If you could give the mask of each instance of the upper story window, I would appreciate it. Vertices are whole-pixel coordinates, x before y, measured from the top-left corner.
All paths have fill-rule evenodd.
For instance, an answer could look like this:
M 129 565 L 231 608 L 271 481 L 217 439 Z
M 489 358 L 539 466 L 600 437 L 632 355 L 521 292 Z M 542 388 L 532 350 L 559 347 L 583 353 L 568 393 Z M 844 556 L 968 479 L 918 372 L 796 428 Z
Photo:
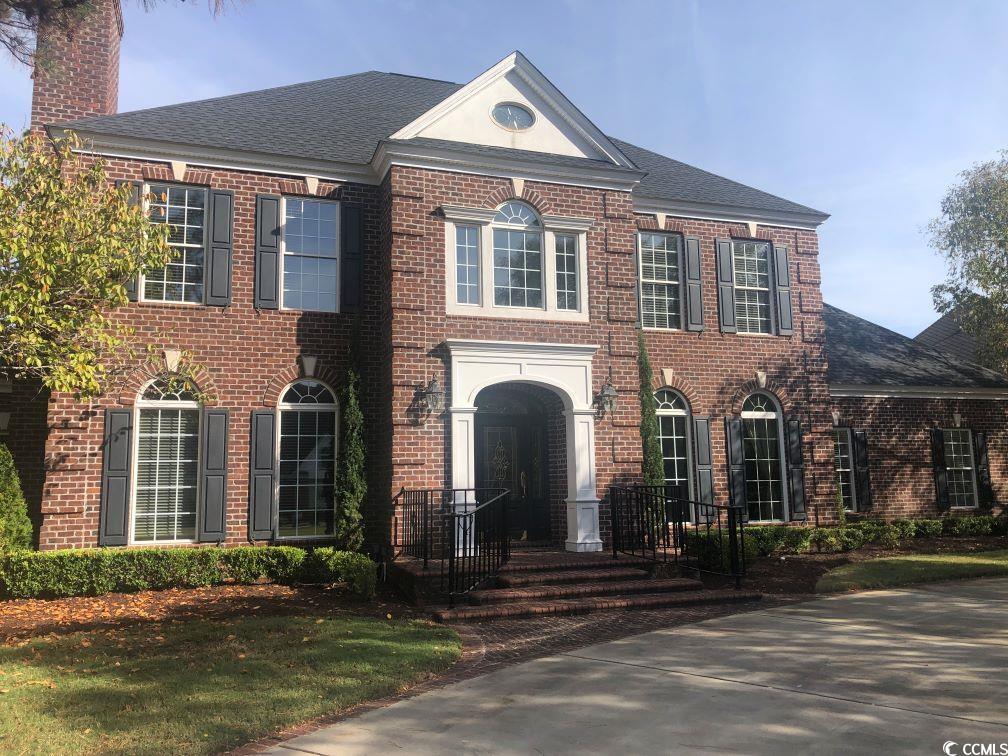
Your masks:
M 170 225 L 168 245 L 176 252 L 174 257 L 163 269 L 147 271 L 141 276 L 141 290 L 145 301 L 177 302 L 198 304 L 204 301 L 204 271 L 205 233 L 207 192 L 205 188 L 160 184 L 152 184 L 147 187 L 148 201 L 147 209 L 150 222 Z
M 165 378 L 150 382 L 137 399 L 137 429 L 134 497 L 132 511 L 132 542 L 190 541 L 195 539 L 198 501 L 200 407 L 193 395 L 183 386 L 172 385 Z
M 682 312 L 681 265 L 682 239 L 678 234 L 656 233 L 641 233 L 638 237 L 639 248 L 640 306 L 641 323 L 644 328 L 681 329 Z
M 771 286 L 771 262 L 770 243 L 765 241 L 745 240 L 733 240 L 733 264 L 735 295 L 736 326 L 739 333 L 772 333 Z
M 283 274 L 281 307 L 287 309 L 336 312 L 338 305 L 339 221 L 339 206 L 338 202 L 288 197 L 284 197 L 284 219 L 282 229 Z
M 541 319 L 588 321 L 585 246 L 591 220 L 550 216 L 541 217 L 526 203 L 512 199 L 495 210 L 443 207 L 446 219 L 446 261 L 448 269 L 447 310 L 455 314 Z

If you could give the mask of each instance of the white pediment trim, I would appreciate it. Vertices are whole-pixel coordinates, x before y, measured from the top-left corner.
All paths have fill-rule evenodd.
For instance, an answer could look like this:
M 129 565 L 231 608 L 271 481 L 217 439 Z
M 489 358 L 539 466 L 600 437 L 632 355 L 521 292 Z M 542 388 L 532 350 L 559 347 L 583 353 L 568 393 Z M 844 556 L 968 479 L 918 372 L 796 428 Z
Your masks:
M 413 138 L 482 91 L 513 71 L 582 138 L 590 144 L 601 156 L 620 167 L 635 168 L 633 162 L 521 53 L 515 51 L 391 136 L 392 140 L 407 140 Z

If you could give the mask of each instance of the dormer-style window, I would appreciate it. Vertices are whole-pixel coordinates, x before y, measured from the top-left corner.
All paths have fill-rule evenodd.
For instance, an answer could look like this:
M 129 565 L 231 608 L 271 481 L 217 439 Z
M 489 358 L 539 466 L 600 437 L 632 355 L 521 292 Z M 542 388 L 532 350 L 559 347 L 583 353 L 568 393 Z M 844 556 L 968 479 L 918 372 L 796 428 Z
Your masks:
M 447 311 L 452 314 L 462 315 L 579 321 L 588 321 L 586 263 L 587 232 L 592 220 L 541 215 L 530 205 L 518 200 L 511 200 L 492 210 L 472 208 L 442 207 L 446 220 Z

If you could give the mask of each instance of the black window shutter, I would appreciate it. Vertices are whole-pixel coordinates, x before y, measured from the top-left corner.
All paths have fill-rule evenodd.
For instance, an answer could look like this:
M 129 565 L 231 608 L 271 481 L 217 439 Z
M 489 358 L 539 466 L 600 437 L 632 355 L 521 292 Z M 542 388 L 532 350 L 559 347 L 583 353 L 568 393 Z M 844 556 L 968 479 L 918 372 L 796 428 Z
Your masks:
M 363 235 L 362 208 L 357 205 L 342 204 L 340 210 L 341 214 L 340 311 L 347 313 L 356 313 L 360 311 L 362 294 L 362 251 Z
M 742 420 L 737 417 L 727 417 L 726 422 L 726 434 L 728 454 L 729 474 L 729 488 L 732 506 L 745 508 L 747 504 L 746 497 L 746 481 L 743 448 L 743 427 Z
M 806 501 L 801 420 L 793 416 L 786 421 L 786 437 L 788 472 L 790 515 L 790 520 L 806 520 Z
M 696 500 L 705 504 L 713 504 L 713 483 L 712 454 L 710 432 L 710 417 L 693 417 L 694 455 L 697 475 Z
M 945 456 L 944 441 L 944 434 L 941 428 L 934 427 L 931 432 L 932 454 L 936 493 L 936 504 L 939 511 L 944 512 L 950 508 L 950 502 L 948 486 L 948 479 Z
M 865 431 L 859 430 L 851 431 L 853 448 L 853 461 L 855 485 L 856 507 L 857 511 L 867 511 L 872 509 L 873 505 L 870 476 L 867 435 Z
M 142 183 L 128 180 L 118 180 L 114 183 L 117 188 L 124 184 L 130 184 L 130 192 L 129 205 L 135 205 L 139 204 L 142 190 Z M 138 301 L 138 277 L 133 277 L 125 283 L 125 287 L 127 296 L 130 301 Z
M 256 212 L 256 248 L 254 306 L 260 309 L 278 309 L 280 297 L 280 211 L 281 197 L 276 195 L 258 195 L 257 199 Z
M 206 251 L 204 263 L 204 300 L 206 305 L 227 306 L 231 303 L 231 284 L 233 237 L 234 194 L 229 190 L 212 189 L 209 193 L 209 210 L 206 231 Z
M 201 506 L 198 515 L 198 541 L 203 542 L 223 542 L 226 536 L 227 466 L 228 411 L 224 409 L 204 408 L 203 413 L 200 465 L 200 478 Z
M 274 410 L 256 410 L 252 412 L 250 454 L 249 509 L 249 537 L 256 540 L 273 538 L 274 532 L 275 433 L 276 416 Z
M 986 432 L 976 431 L 973 436 L 975 463 L 978 488 L 978 499 L 981 506 L 988 507 L 994 503 L 994 495 L 989 463 L 987 436 Z
M 131 479 L 133 415 L 132 409 L 107 409 L 105 415 L 103 450 L 102 486 L 101 490 L 99 546 L 125 546 L 128 541 L 129 506 Z
M 719 318 L 720 330 L 725 333 L 737 333 L 735 307 L 735 299 L 732 243 L 730 239 L 716 239 L 716 253 L 718 289 Z
M 700 240 L 696 237 L 686 236 L 685 241 L 684 261 L 685 275 L 685 329 L 689 331 L 704 331 L 703 314 Z
M 790 281 L 788 248 L 783 245 L 773 245 L 776 295 L 777 331 L 778 335 L 793 335 L 792 299 Z

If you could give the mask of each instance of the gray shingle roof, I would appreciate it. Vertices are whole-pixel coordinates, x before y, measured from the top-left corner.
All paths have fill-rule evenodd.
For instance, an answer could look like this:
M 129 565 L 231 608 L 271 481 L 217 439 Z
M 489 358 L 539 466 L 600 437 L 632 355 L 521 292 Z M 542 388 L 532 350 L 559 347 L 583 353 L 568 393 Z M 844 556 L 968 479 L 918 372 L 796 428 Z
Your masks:
M 977 347 L 975 338 L 963 330 L 957 321 L 954 312 L 942 316 L 915 337 L 915 341 L 930 347 L 953 355 L 963 360 L 976 361 L 976 355 Z
M 382 141 L 461 88 L 460 84 L 397 74 L 372 71 L 362 73 L 181 104 L 79 120 L 59 125 L 101 135 L 137 138 L 192 146 L 229 149 L 340 163 L 367 164 Z M 653 199 L 712 204 L 775 212 L 799 213 L 821 222 L 826 214 L 614 139 L 615 143 L 647 174 L 637 189 L 639 194 Z M 598 161 L 533 153 L 537 162 L 590 165 Z M 520 152 L 466 144 L 465 149 L 520 156 Z
M 826 330 L 826 349 L 829 362 L 828 379 L 830 384 L 868 386 L 1008 389 L 1008 376 L 937 350 L 840 309 L 827 304 L 823 311 Z

